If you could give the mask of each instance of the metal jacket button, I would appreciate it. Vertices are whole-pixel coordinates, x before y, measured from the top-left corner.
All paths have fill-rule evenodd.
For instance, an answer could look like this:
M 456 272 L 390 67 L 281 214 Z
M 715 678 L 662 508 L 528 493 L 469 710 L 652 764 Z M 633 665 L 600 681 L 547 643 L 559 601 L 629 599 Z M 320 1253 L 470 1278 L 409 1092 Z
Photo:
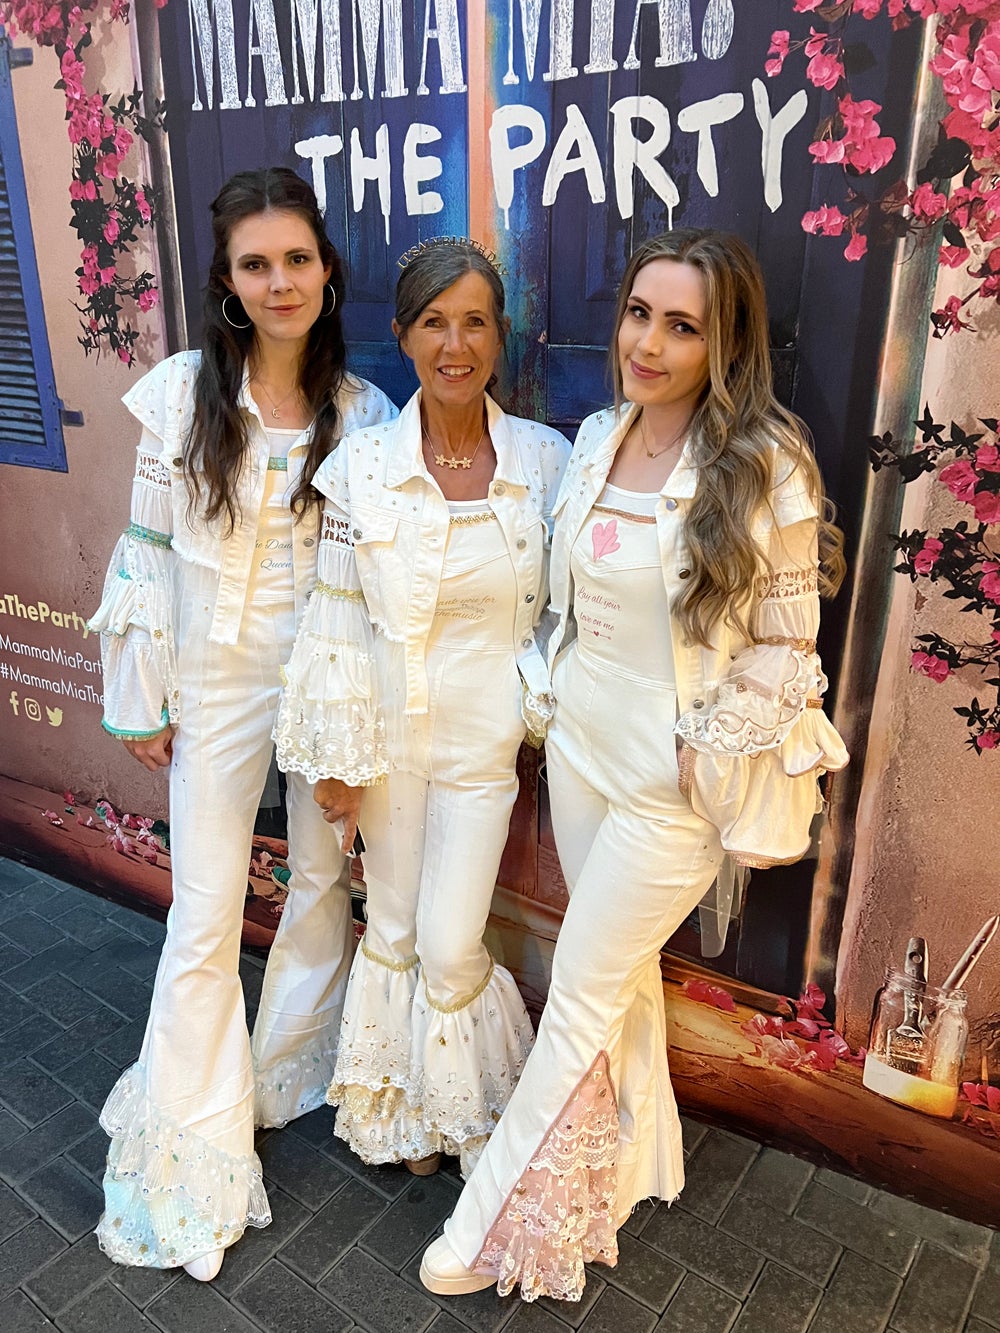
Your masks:
M 677 502 L 672 498 L 668 498 L 665 502 L 665 506 L 668 511 L 674 511 L 677 507 Z
M 526 595 L 525 600 L 526 603 L 532 603 L 535 599 L 535 595 L 530 593 Z
M 504 495 L 506 491 L 505 485 L 502 483 L 497 483 L 494 487 L 494 494 L 499 495 Z
M 175 457 L 172 461 L 172 465 L 175 467 L 181 467 L 183 463 L 182 457 Z
M 704 699 L 697 699 L 693 701 L 692 707 L 695 709 L 702 709 L 704 706 Z
M 305 538 L 303 543 L 305 547 L 312 547 L 315 543 L 312 537 Z
M 678 578 L 682 579 L 686 579 L 690 577 L 691 571 L 686 568 L 682 568 L 679 572 Z
M 354 540 L 360 540 L 362 536 L 362 531 L 356 527 L 352 532 L 352 536 Z
M 522 538 L 517 541 L 516 546 L 518 550 L 522 550 L 526 548 L 527 544 L 526 539 Z

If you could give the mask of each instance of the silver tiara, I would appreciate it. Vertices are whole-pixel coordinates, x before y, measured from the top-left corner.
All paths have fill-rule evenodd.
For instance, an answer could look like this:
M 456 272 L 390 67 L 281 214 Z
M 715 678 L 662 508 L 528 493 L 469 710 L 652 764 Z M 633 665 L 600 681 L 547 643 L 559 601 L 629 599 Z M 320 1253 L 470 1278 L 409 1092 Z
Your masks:
M 507 276 L 507 269 L 500 261 L 496 253 L 477 240 L 461 236 L 436 236 L 422 241 L 409 248 L 397 261 L 397 266 L 401 269 L 405 269 L 423 253 L 436 248 L 445 247 L 469 247 L 480 253 L 501 277 Z

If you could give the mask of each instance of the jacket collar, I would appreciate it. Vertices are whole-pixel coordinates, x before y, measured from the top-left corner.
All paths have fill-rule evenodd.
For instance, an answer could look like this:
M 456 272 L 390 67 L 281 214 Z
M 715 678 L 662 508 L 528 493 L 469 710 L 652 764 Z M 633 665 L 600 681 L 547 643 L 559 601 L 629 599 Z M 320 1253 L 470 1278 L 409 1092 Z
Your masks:
M 624 402 L 620 414 L 611 409 L 613 427 L 584 465 L 585 469 L 597 475 L 603 485 L 610 471 L 614 457 L 639 412 L 638 405 Z M 676 465 L 660 492 L 665 497 L 690 499 L 694 497 L 697 485 L 698 475 L 690 438 L 686 442 Z
M 393 445 L 386 471 L 387 485 L 397 486 L 415 478 L 433 479 L 425 466 L 422 449 L 422 430 L 420 414 L 422 392 L 419 388 L 402 409 L 395 424 Z M 507 416 L 487 394 L 485 400 L 488 426 L 497 461 L 494 479 L 522 486 L 527 486 L 513 432 Z

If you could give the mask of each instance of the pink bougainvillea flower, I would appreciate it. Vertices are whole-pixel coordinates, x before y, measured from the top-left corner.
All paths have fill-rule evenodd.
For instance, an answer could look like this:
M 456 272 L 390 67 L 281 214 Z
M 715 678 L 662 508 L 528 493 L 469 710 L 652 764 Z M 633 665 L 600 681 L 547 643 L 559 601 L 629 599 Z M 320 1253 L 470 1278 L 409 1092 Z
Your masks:
M 682 992 L 693 1000 L 710 1005 L 724 1012 L 736 1012 L 736 1004 L 731 994 L 721 987 L 706 982 L 697 978 L 690 978 L 681 987 Z
M 945 467 L 939 475 L 939 480 L 951 493 L 955 498 L 970 504 L 980 478 L 969 459 L 959 459 Z
M 1000 523 L 1000 495 L 986 490 L 976 492 L 971 502 L 977 520 L 983 523 L 990 524 Z M 1000 603 L 1000 596 L 990 599 Z M 998 593 L 1000 593 L 1000 581 L 998 581 Z
M 863 173 L 874 173 L 880 170 L 891 160 L 896 148 L 896 144 L 893 138 L 887 136 L 868 138 L 857 144 L 848 146 L 847 159 L 850 166 Z
M 943 543 L 937 538 L 927 537 L 922 547 L 915 555 L 913 561 L 915 572 L 921 575 L 928 575 L 933 569 L 943 550 Z
M 962 320 L 960 313 L 963 304 L 959 297 L 953 296 L 946 301 L 945 306 L 938 310 L 932 312 L 932 320 L 935 326 L 936 336 L 943 336 L 950 332 L 956 332 L 963 329 L 972 329 L 972 325 Z
M 127 365 L 132 365 L 132 353 L 125 347 L 119 347 L 117 350 L 118 359 Z
M 789 52 L 789 41 L 790 35 L 788 30 L 777 30 L 771 33 L 770 46 L 768 52 L 768 59 L 765 63 L 765 71 L 769 77 L 774 77 L 781 72 L 785 60 Z
M 989 1084 L 965 1082 L 961 1084 L 961 1097 L 974 1106 L 983 1108 L 1000 1115 L 1000 1087 L 996 1087 Z
M 88 816 L 85 820 L 82 815 L 77 815 L 77 824 L 83 827 L 89 828 L 94 827 L 94 821 L 93 816 Z
M 969 248 L 950 245 L 944 245 L 939 248 L 938 259 L 939 265 L 951 268 L 956 268 L 968 261 L 969 257 Z
M 976 452 L 976 468 L 982 472 L 1000 472 L 1000 449 L 994 444 L 984 444 L 979 446 Z
M 862 232 L 855 232 L 851 237 L 844 251 L 845 258 L 852 262 L 860 260 L 867 253 L 867 238 Z
M 809 1067 L 824 1072 L 830 1072 L 836 1067 L 838 1056 L 836 1050 L 827 1044 L 820 1042 L 810 1048 L 804 1057 L 804 1063 Z
M 148 289 L 138 295 L 137 301 L 140 308 L 143 312 L 147 312 L 155 307 L 158 302 L 158 291 L 155 289 Z
M 806 77 L 814 86 L 829 90 L 833 90 L 845 75 L 844 66 L 836 56 L 823 53 L 818 53 L 809 60 L 806 70 Z
M 778 1036 L 782 1034 L 784 1021 L 780 1017 L 758 1013 L 741 1025 L 741 1031 L 752 1040 L 765 1036 Z
M 853 12 L 860 15 L 867 20 L 872 20 L 878 15 L 882 8 L 883 0 L 854 0 L 853 8 Z
M 986 599 L 996 605 L 1000 605 L 1000 564 L 994 561 L 982 561 L 982 575 L 979 581 L 979 587 Z
M 991 638 L 995 643 L 1000 644 L 1000 629 L 994 629 L 991 633 Z
M 996 749 L 1000 743 L 1000 732 L 993 730 L 986 730 L 974 739 L 976 746 L 980 751 L 989 749 L 990 750 Z
M 930 182 L 925 182 L 914 190 L 910 198 L 910 205 L 915 216 L 918 220 L 930 223 L 937 221 L 944 216 L 948 208 L 948 198 L 943 194 L 936 192 Z
M 108 219 L 103 228 L 103 234 L 105 239 L 109 245 L 113 245 L 118 239 L 120 233 L 120 229 L 118 217 L 114 210 L 110 211 Z
M 826 138 L 810 144 L 808 150 L 817 164 L 837 164 L 845 161 L 846 141 L 842 138 Z
M 943 682 L 951 673 L 951 668 L 947 659 L 920 650 L 913 652 L 911 658 L 911 669 L 917 673 L 924 675 L 938 683 Z
M 46 810 L 42 812 L 42 817 L 55 827 L 64 827 L 64 821 L 54 810 Z
M 838 207 L 829 205 L 823 205 L 818 209 L 804 214 L 801 223 L 803 230 L 809 233 L 830 236 L 837 236 L 841 235 L 848 220 Z
M 793 8 L 795 12 L 800 13 L 812 12 L 820 8 L 825 2 L 825 0 L 794 0 Z
M 828 1022 L 822 1012 L 826 1002 L 826 994 L 815 982 L 808 982 L 798 999 L 785 999 L 794 1008 L 797 1019 L 807 1018 L 818 1021 L 822 1026 L 829 1026 Z
M 143 190 L 137 189 L 135 193 L 135 205 L 142 221 L 147 223 L 151 220 L 152 212 L 150 206 Z

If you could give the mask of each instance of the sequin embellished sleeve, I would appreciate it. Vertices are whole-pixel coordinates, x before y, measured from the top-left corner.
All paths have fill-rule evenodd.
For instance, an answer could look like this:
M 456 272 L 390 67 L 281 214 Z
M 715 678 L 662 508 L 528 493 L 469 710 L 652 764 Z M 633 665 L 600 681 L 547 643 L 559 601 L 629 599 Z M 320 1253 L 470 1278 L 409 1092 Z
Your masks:
M 147 739 L 158 734 L 168 722 L 176 724 L 179 719 L 179 699 L 173 631 L 173 578 L 171 473 L 161 459 L 162 441 L 146 426 L 139 441 L 129 523 L 114 549 L 105 580 L 102 603 L 88 624 L 91 631 L 100 632 L 105 696 L 103 727 L 112 734 L 125 739 Z
M 388 771 L 385 723 L 376 696 L 372 629 L 355 561 L 345 484 L 335 454 L 323 466 L 313 482 L 326 494 L 318 559 L 318 578 L 303 617 L 289 661 L 282 674 L 284 683 L 274 731 L 278 762 L 282 770 L 300 772 L 313 782 L 333 776 L 352 786 L 376 785 Z

